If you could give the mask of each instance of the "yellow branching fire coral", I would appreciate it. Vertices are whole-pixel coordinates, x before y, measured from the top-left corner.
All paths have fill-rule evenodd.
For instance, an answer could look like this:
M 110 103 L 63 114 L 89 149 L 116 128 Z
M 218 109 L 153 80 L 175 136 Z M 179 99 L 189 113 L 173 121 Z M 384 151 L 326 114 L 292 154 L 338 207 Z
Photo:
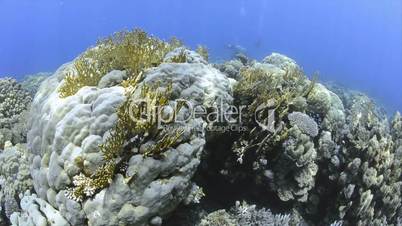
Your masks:
M 75 60 L 74 65 L 77 73 L 70 73 L 66 75 L 64 83 L 59 90 L 60 97 L 63 98 L 74 95 L 80 89 L 85 86 L 96 86 L 104 75 L 113 70 L 125 70 L 129 78 L 138 76 L 143 71 L 151 67 L 158 66 L 162 61 L 166 53 L 182 45 L 181 42 L 174 38 L 168 43 L 148 35 L 143 30 L 135 29 L 137 30 L 119 32 L 103 40 L 99 41 L 95 47 L 88 50 Z
M 185 49 L 182 49 L 178 55 L 172 57 L 171 62 L 176 63 L 185 63 L 187 61 L 187 57 L 185 51 Z
M 203 46 L 204 45 L 199 45 L 196 50 L 197 53 L 200 54 L 208 63 L 209 57 L 209 53 L 207 47 Z
M 254 120 L 254 113 L 258 113 L 259 119 L 268 121 L 269 117 L 274 116 L 276 122 L 282 122 L 289 112 L 291 105 L 297 97 L 307 97 L 315 86 L 315 79 L 307 83 L 305 77 L 301 71 L 290 68 L 285 70 L 285 74 L 280 76 L 269 72 L 263 68 L 257 67 L 246 67 L 240 70 L 241 80 L 235 85 L 234 90 L 235 96 L 239 97 L 240 105 L 244 104 L 248 105 L 247 110 L 243 116 L 249 124 L 250 133 L 242 135 L 250 139 L 246 142 L 239 141 L 234 145 L 242 156 L 248 149 L 253 149 L 259 152 L 270 143 L 278 143 L 283 141 L 287 136 L 288 128 L 274 124 L 276 131 L 267 131 L 261 130 L 259 125 Z M 259 111 L 259 108 L 263 105 L 270 105 L 270 106 Z M 272 114 L 271 108 L 274 110 Z
M 73 63 L 77 73 L 67 75 L 62 86 L 59 90 L 59 95 L 63 98 L 73 95 L 84 86 L 96 86 L 105 74 L 113 70 L 126 70 L 128 78 L 120 84 L 126 91 L 126 99 L 117 110 L 118 118 L 115 127 L 111 129 L 104 143 L 99 146 L 101 151 L 104 163 L 93 174 L 88 175 L 84 172 L 74 177 L 73 186 L 67 190 L 67 196 L 73 200 L 80 201 L 92 196 L 98 191 L 108 186 L 112 181 L 115 174 L 120 170 L 122 165 L 134 154 L 141 154 L 147 157 L 162 158 L 165 151 L 177 144 L 182 132 L 178 131 L 167 131 L 158 127 L 155 114 L 148 115 L 146 119 L 142 118 L 145 108 L 154 109 L 168 104 L 172 90 L 172 86 L 162 87 L 143 85 L 139 85 L 143 79 L 144 71 L 149 68 L 160 65 L 166 53 L 182 44 L 175 38 L 169 44 L 151 36 L 140 30 L 135 30 L 131 32 L 121 32 L 99 42 L 96 47 L 88 50 Z M 150 140 L 155 142 L 147 147 L 142 153 L 129 153 L 134 148 L 138 149 Z M 146 101 L 138 104 L 137 99 Z M 134 142 L 127 142 L 131 138 Z
M 144 85 L 140 87 L 133 80 L 126 82 L 127 88 L 127 98 L 117 110 L 118 119 L 116 125 L 110 132 L 108 137 L 104 143 L 100 145 L 104 164 L 96 170 L 94 174 L 90 175 L 86 175 L 82 173 L 74 177 L 73 187 L 67 190 L 67 196 L 72 199 L 78 201 L 82 201 L 87 197 L 91 197 L 98 191 L 108 186 L 112 181 L 115 174 L 120 168 L 119 166 L 126 161 L 128 157 L 136 153 L 126 153 L 134 147 L 138 148 L 148 141 L 152 140 L 156 143 L 148 147 L 141 153 L 144 157 L 163 158 L 163 153 L 172 147 L 176 145 L 183 132 L 179 130 L 173 132 L 158 128 L 157 121 L 155 118 L 149 118 L 143 121 L 139 120 L 143 112 L 142 106 L 132 102 L 135 101 L 134 95 L 137 89 L 140 89 L 140 99 L 146 100 L 147 108 L 155 108 L 166 105 L 171 95 L 171 86 L 169 86 L 162 91 L 156 91 L 153 87 Z M 133 144 L 127 144 L 127 140 L 136 136 L 136 142 Z
M 64 98 L 73 95 L 78 92 L 78 90 L 85 86 L 96 86 L 101 79 L 103 75 L 104 75 L 108 72 L 106 68 L 99 67 L 95 64 L 84 57 L 81 57 L 74 62 L 74 67 L 77 73 L 76 74 L 72 72 L 68 72 L 65 78 L 64 84 L 59 91 L 60 97 Z
M 155 144 L 148 148 L 143 154 L 143 155 L 147 157 L 151 156 L 157 158 L 162 158 L 163 156 L 164 151 L 175 145 L 183 133 L 183 131 L 182 130 L 178 130 L 171 134 L 171 132 L 165 133 L 167 132 L 164 133 L 162 138 Z

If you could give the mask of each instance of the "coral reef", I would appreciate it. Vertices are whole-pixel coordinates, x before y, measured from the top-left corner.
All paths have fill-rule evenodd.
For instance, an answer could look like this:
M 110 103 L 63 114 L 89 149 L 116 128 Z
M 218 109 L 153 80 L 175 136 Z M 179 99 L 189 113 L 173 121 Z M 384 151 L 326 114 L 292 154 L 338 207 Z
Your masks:
M 304 225 L 304 221 L 295 213 L 285 214 L 273 214 L 269 209 L 259 208 L 255 205 L 250 205 L 244 201 L 236 201 L 234 206 L 225 210 L 226 209 L 210 210 L 209 211 L 197 209 L 194 214 L 187 210 L 183 212 L 183 217 L 188 219 L 176 219 L 173 223 L 167 225 L 183 225 L 206 226 L 238 226 L 249 225 L 264 226 L 273 225 L 271 226 L 288 225 Z M 189 218 L 192 214 L 193 216 Z
M 196 50 L 197 53 L 204 58 L 204 60 L 208 62 L 209 60 L 209 53 L 207 47 L 202 45 L 199 45 Z
M 279 157 L 277 165 L 273 169 L 274 176 L 272 188 L 276 190 L 281 200 L 286 201 L 296 199 L 302 202 L 306 202 L 308 197 L 308 192 L 315 186 L 315 179 L 318 169 L 316 162 L 317 154 L 313 143 L 310 138 L 296 127 L 292 127 L 288 132 L 289 137 L 283 143 L 283 148 L 284 154 L 280 157 Z M 289 167 L 282 167 L 285 165 Z
M 240 54 L 234 59 L 222 64 L 209 64 L 207 48 L 199 47 L 196 52 L 186 48 L 176 38 L 167 43 L 139 30 L 121 32 L 103 40 L 83 53 L 73 61 L 62 66 L 52 76 L 40 75 L 28 77 L 21 85 L 11 78 L 0 79 L 0 225 L 97 225 L 173 225 L 226 226 L 261 225 L 329 225 L 333 226 L 366 225 L 402 225 L 402 116 L 398 113 L 391 119 L 366 95 L 337 86 L 319 83 L 316 75 L 309 79 L 295 61 L 281 54 L 273 53 L 259 62 Z M 25 124 L 26 110 L 29 110 L 28 133 Z
M 333 92 L 321 84 L 309 81 L 302 73 L 299 66 L 292 60 L 279 54 L 272 54 L 264 59 L 262 63 L 251 62 L 237 70 L 238 82 L 235 86 L 235 101 L 250 106 L 246 111 L 251 113 L 245 117 L 244 123 L 249 129 L 250 133 L 243 133 L 235 139 L 232 148 L 237 157 L 227 156 L 223 163 L 224 167 L 221 171 L 226 178 L 233 183 L 252 177 L 255 182 L 255 186 L 266 187 L 268 192 L 274 191 L 283 202 L 292 201 L 292 206 L 297 209 L 310 224 L 326 224 L 341 219 L 344 225 L 396 225 L 401 218 L 401 170 L 399 169 L 401 160 L 400 135 L 400 115 L 397 113 L 392 123 L 388 123 L 386 116 L 369 98 L 360 93 L 348 91 L 338 87 L 328 86 Z M 255 110 L 267 109 L 254 115 Z M 229 67 L 234 63 L 228 62 Z
M 271 213 L 272 212 L 263 208 L 257 210 L 255 205 L 250 205 L 244 202 L 240 203 L 241 202 L 236 202 L 235 208 L 232 210 L 233 214 L 237 221 L 239 225 L 253 225 L 260 226 L 289 225 L 291 220 L 290 215 L 280 215 L 282 214 L 275 215 Z
M 202 226 L 207 226 L 211 225 L 215 226 L 219 225 L 226 226 L 234 226 L 236 225 L 236 221 L 233 216 L 228 213 L 224 210 L 218 210 L 213 212 L 208 215 L 203 219 L 201 221 L 199 225 Z
M 308 193 L 314 186 L 314 179 L 318 169 L 315 161 L 317 156 L 312 138 L 318 135 L 318 127 L 316 122 L 307 114 L 300 112 L 290 112 L 294 109 L 307 111 L 294 106 L 301 98 L 305 99 L 311 94 L 315 86 L 315 82 L 309 82 L 301 72 L 298 66 L 287 58 L 280 60 L 278 54 L 267 57 L 263 62 L 273 62 L 279 65 L 257 62 L 240 70 L 241 78 L 235 87 L 235 97 L 240 105 L 246 105 L 248 114 L 244 117 L 244 125 L 248 127 L 250 132 L 243 133 L 233 146 L 233 150 L 238 156 L 237 161 L 241 164 L 250 164 L 254 171 L 258 171 L 256 179 L 259 183 L 268 183 L 270 188 L 278 193 L 281 200 L 286 201 L 296 199 L 302 202 L 307 201 Z M 247 159 L 253 154 L 254 161 Z M 231 164 L 233 168 L 236 172 L 236 164 Z M 261 119 L 255 120 L 255 116 Z
M 388 224 L 394 224 L 400 216 L 402 183 L 401 178 L 401 172 L 398 168 L 401 160 L 398 148 L 395 144 L 390 133 L 389 123 L 384 115 L 380 114 L 380 110 L 376 109 L 373 102 L 365 96 L 360 94 L 351 95 L 351 101 L 345 104 L 349 110 L 347 114 L 347 125 L 349 125 L 348 132 L 345 139 L 345 144 L 341 149 L 341 155 L 340 170 L 337 180 L 345 195 L 338 197 L 338 209 L 340 212 L 340 216 L 346 218 L 348 223 L 352 224 L 363 225 L 371 224 L 375 225 Z
M 21 86 L 31 94 L 32 98 L 34 97 L 42 82 L 49 77 L 52 73 L 45 72 L 41 72 L 41 73 L 34 74 L 25 76 L 23 80 L 21 82 Z
M 170 52 L 165 56 L 163 61 L 169 63 L 198 63 L 207 64 L 207 59 L 206 59 L 201 55 L 193 51 L 189 50 L 184 47 L 179 47 Z
M 240 69 L 248 65 L 249 61 L 247 58 L 241 57 L 244 55 L 238 55 L 236 58 L 236 59 L 228 61 L 223 64 L 215 64 L 214 66 L 223 73 L 225 73 L 229 78 L 236 79 L 236 80 L 240 78 Z
M 31 100 L 27 91 L 22 88 L 21 84 L 17 83 L 17 81 L 11 78 L 2 78 L 0 81 L 0 101 L 1 125 L 2 127 L 9 126 L 16 121 L 18 116 L 27 109 Z
M 0 223 L 8 221 L 12 213 L 19 210 L 19 195 L 24 193 L 25 191 L 33 189 L 32 180 L 30 176 L 30 167 L 31 155 L 28 150 L 26 146 L 21 144 L 17 144 L 16 146 L 6 147 L 0 154 L 0 209 L 4 209 L 4 215 L 0 216 Z
M 222 209 L 214 211 L 203 217 L 197 222 L 191 225 L 204 226 L 242 226 L 246 225 L 261 226 L 301 226 L 308 225 L 296 212 L 288 214 L 274 214 L 268 209 L 263 208 L 259 208 L 255 205 L 251 205 L 244 201 L 242 202 L 236 200 L 235 206 L 231 208 L 227 211 Z M 343 223 L 340 221 L 338 222 L 334 222 L 329 226 L 342 226 Z
M 145 121 L 131 119 L 141 113 L 136 101 L 140 99 L 146 100 L 150 108 L 160 105 L 174 106 L 177 99 L 189 101 L 193 105 L 212 105 L 220 98 L 227 100 L 226 96 L 230 96 L 231 88 L 226 76 L 204 62 L 170 63 L 167 56 L 162 58 L 169 62 L 161 64 L 154 62 L 147 69 L 143 68 L 134 72 L 132 68 L 123 68 L 116 66 L 104 71 L 93 68 L 100 76 L 98 81 L 82 86 L 67 82 L 77 70 L 77 64 L 82 58 L 63 66 L 52 76 L 44 82 L 35 98 L 31 111 L 30 128 L 28 135 L 28 145 L 35 156 L 32 165 L 33 184 L 38 197 L 46 201 L 54 208 L 72 225 L 116 225 L 138 225 L 159 222 L 181 202 L 190 199 L 197 200 L 201 194 L 194 193 L 194 184 L 190 181 L 200 162 L 200 155 L 205 143 L 204 119 L 199 117 L 183 120 L 191 109 L 181 108 L 173 112 L 181 123 L 167 122 L 160 128 L 152 116 Z M 89 51 L 93 58 L 93 67 L 106 60 L 101 57 L 103 49 L 95 47 Z M 74 90 L 63 95 L 65 84 L 74 85 Z M 203 59 L 197 53 L 186 50 L 193 59 Z M 113 73 L 107 82 L 99 82 L 109 73 Z M 128 77 L 119 72 L 112 70 L 124 70 Z M 135 49 L 125 54 L 136 55 Z M 140 57 L 136 62 L 149 61 Z M 160 41 L 152 40 L 161 46 Z M 166 56 L 174 55 L 174 51 Z
M 272 214 L 272 212 L 263 208 L 258 210 L 255 205 L 250 205 L 245 202 L 239 203 L 241 202 L 237 201 L 235 207 L 231 209 L 229 213 L 224 210 L 218 210 L 213 212 L 209 214 L 201 220 L 199 226 L 205 226 L 209 225 L 214 226 L 222 226 L 220 225 L 231 226 L 252 225 L 259 226 L 274 226 L 278 225 L 289 226 L 291 219 L 290 215 L 279 215 Z
M 11 218 L 11 225 L 16 226 L 43 226 L 47 225 L 54 226 L 69 226 L 70 224 L 61 216 L 60 212 L 54 209 L 50 204 L 43 200 L 39 198 L 34 194 L 31 195 L 29 192 L 26 192 L 21 200 L 21 212 L 17 211 L 12 214 L 10 218 Z
M 89 178 L 82 173 L 73 177 L 73 183 L 75 187 L 67 191 L 67 196 L 77 201 L 82 201 L 85 196 L 92 196 L 95 192 L 108 186 L 113 179 L 114 173 L 121 163 L 129 160 L 123 158 L 126 140 L 135 137 L 137 139 L 135 146 L 140 148 L 139 152 L 145 157 L 150 157 L 161 158 L 167 150 L 175 145 L 180 137 L 181 133 L 172 134 L 162 130 L 158 130 L 157 120 L 151 120 L 144 123 L 135 121 L 129 116 L 141 114 L 140 108 L 136 109 L 131 109 L 136 103 L 131 103 L 140 98 L 147 99 L 148 104 L 152 103 L 152 106 L 147 106 L 153 109 L 157 107 L 166 105 L 168 102 L 169 91 L 171 87 L 167 88 L 163 93 L 150 91 L 149 86 L 143 86 L 139 97 L 134 95 L 136 87 L 131 87 L 131 93 L 127 98 L 117 109 L 117 121 L 115 126 L 110 132 L 104 143 L 99 146 L 101 151 L 104 164 L 99 167 Z M 157 143 L 149 145 L 141 150 L 149 140 L 155 140 Z M 135 86 L 138 84 L 131 84 Z
M 25 113 L 29 107 L 32 100 L 29 92 L 22 88 L 21 84 L 18 83 L 15 79 L 9 78 L 1 78 L 0 81 L 0 149 L 2 149 L 6 141 L 10 141 L 14 144 L 21 143 L 25 142 L 26 138 Z

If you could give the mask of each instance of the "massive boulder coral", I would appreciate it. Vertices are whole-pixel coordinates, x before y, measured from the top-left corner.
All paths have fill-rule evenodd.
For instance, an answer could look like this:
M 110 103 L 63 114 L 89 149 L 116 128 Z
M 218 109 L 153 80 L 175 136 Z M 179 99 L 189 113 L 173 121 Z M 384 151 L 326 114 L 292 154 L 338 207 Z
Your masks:
M 77 81 L 76 76 L 86 76 L 79 74 L 87 69 L 77 68 L 77 61 L 63 66 L 52 76 L 43 83 L 36 96 L 31 110 L 30 129 L 28 136 L 28 145 L 35 156 L 32 165 L 33 184 L 38 197 L 46 201 L 54 208 L 72 225 L 110 225 L 141 225 L 152 224 L 159 225 L 164 217 L 191 194 L 194 185 L 191 180 L 198 166 L 205 141 L 205 121 L 200 117 L 187 119 L 191 109 L 184 107 L 175 109 L 176 100 L 187 101 L 187 104 L 214 106 L 217 99 L 231 101 L 230 86 L 226 76 L 202 61 L 188 63 L 162 63 L 156 67 L 148 67 L 136 74 L 128 68 L 112 68 L 97 78 L 97 85 L 88 85 L 72 89 L 66 87 Z M 173 114 L 178 118 L 177 122 L 170 122 L 160 128 L 152 124 L 136 124 L 129 121 L 128 109 L 136 112 L 136 100 L 148 98 L 152 101 L 147 104 L 163 103 L 167 106 L 163 112 L 164 117 Z M 96 57 L 85 53 L 85 62 L 95 61 L 95 67 L 102 67 L 102 59 L 97 56 L 100 46 L 88 51 Z M 113 82 L 100 82 L 110 71 L 124 69 L 111 76 Z M 186 50 L 193 58 L 203 59 L 195 53 Z M 126 79 L 119 84 L 117 77 Z M 167 56 L 176 54 L 175 50 Z M 119 73 L 123 76 L 114 76 Z

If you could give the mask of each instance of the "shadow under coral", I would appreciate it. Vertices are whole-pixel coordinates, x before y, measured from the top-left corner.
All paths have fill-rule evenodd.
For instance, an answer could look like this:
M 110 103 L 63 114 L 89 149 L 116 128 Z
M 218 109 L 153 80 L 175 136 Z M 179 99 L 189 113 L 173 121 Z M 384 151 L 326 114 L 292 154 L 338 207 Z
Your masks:
M 279 199 L 275 192 L 271 191 L 265 186 L 256 184 L 253 178 L 252 161 L 247 161 L 247 159 L 251 159 L 255 156 L 245 155 L 245 160 L 243 164 L 236 164 L 236 157 L 231 148 L 233 144 L 238 138 L 238 134 L 223 134 L 207 140 L 207 142 L 200 166 L 194 178 L 195 183 L 203 188 L 205 195 L 198 204 L 191 204 L 189 207 L 183 204 L 165 221 L 163 225 L 170 226 L 185 226 L 193 225 L 209 213 L 221 209 L 229 209 L 234 206 L 236 201 L 245 201 L 264 207 L 271 209 L 275 212 L 281 213 L 291 211 L 293 204 L 292 202 L 284 202 Z M 230 174 L 226 169 L 231 167 Z

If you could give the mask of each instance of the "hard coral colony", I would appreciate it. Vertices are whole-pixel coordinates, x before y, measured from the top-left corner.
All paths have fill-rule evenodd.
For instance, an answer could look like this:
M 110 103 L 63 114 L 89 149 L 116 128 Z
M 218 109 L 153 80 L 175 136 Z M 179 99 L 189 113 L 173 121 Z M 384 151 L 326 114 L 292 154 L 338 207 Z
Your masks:
M 260 62 L 241 56 L 222 64 L 209 65 L 207 49 L 201 46 L 194 52 L 175 39 L 165 42 L 138 30 L 117 33 L 87 50 L 72 62 L 61 67 L 43 82 L 32 101 L 31 94 L 12 79 L 0 79 L 0 149 L 4 149 L 0 154 L 0 224 L 27 225 L 93 225 L 265 225 L 402 225 L 401 193 L 402 189 L 402 117 L 398 112 L 391 123 L 367 96 L 332 85 L 325 86 L 314 79 L 310 81 L 294 60 L 275 52 Z M 193 113 L 188 106 L 204 106 L 208 114 L 214 109 L 245 105 L 240 124 L 242 131 L 209 130 L 217 126 L 232 126 L 229 121 L 217 122 L 203 115 L 187 117 Z M 165 106 L 159 113 L 167 118 L 174 115 L 177 120 L 165 121 L 162 126 L 157 115 L 144 115 L 144 109 L 158 109 Z M 269 121 L 269 116 L 274 118 L 272 131 L 261 127 L 261 122 Z M 29 109 L 31 118 L 26 123 L 24 114 Z M 178 106 L 178 100 L 186 103 Z

